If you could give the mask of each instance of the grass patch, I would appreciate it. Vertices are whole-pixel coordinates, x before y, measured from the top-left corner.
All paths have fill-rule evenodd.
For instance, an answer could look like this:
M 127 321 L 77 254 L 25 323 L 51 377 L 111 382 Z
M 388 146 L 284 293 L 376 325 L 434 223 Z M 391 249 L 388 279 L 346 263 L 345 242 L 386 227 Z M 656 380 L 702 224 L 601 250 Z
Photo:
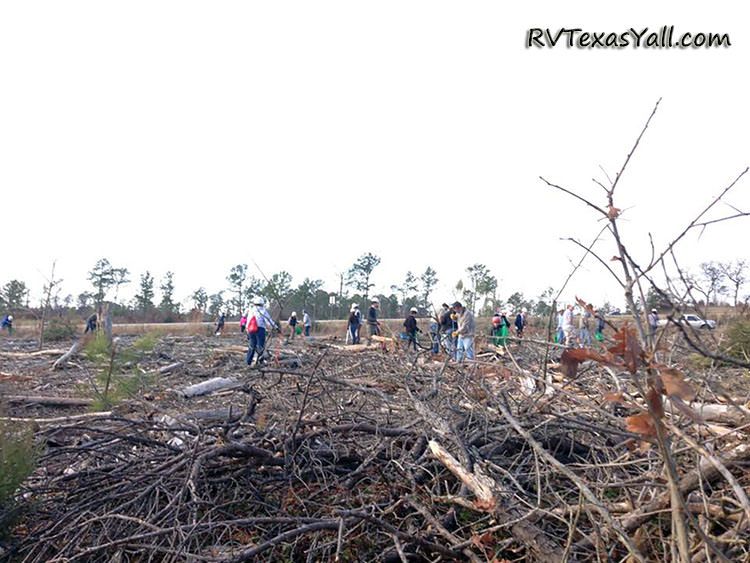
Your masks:
M 138 362 L 153 350 L 159 338 L 153 333 L 142 335 L 130 347 L 121 347 L 116 338 L 110 346 L 104 334 L 99 334 L 86 345 L 85 352 L 86 358 L 96 365 L 94 401 L 90 409 L 96 412 L 108 410 L 121 401 L 136 395 L 146 388 L 153 385 L 156 379 L 155 375 L 141 373 L 137 366 Z

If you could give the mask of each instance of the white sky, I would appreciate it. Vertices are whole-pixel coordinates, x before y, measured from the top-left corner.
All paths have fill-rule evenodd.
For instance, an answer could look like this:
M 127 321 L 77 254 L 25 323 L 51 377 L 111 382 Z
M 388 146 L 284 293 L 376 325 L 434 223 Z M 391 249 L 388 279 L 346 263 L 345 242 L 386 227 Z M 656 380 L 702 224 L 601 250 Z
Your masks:
M 204 285 L 211 293 L 223 288 L 231 265 L 256 261 L 267 274 L 286 268 L 298 283 L 306 276 L 323 279 L 331 291 L 339 286 L 337 274 L 368 250 L 383 258 L 374 276 L 377 291 L 402 281 L 406 271 L 434 267 L 442 280 L 434 299 L 445 300 L 468 265 L 481 261 L 499 278 L 502 298 L 517 290 L 534 297 L 546 286 L 560 286 L 580 251 L 559 237 L 591 238 L 601 226 L 589 209 L 538 181 L 538 175 L 604 202 L 591 177 L 603 178 L 599 165 L 615 175 L 658 97 L 664 101 L 618 189 L 619 207 L 626 208 L 625 238 L 636 253 L 647 250 L 647 231 L 659 244 L 669 241 L 704 205 L 750 163 L 747 65 L 750 60 L 750 7 L 747 3 L 665 2 L 530 2 L 526 3 L 435 1 L 245 2 L 136 1 L 6 2 L 0 4 L 0 181 L 3 236 L 0 248 L 0 285 L 14 278 L 26 281 L 36 300 L 54 258 L 65 294 L 87 290 L 86 274 L 99 257 L 128 268 L 134 281 L 121 294 L 133 295 L 139 275 L 148 268 L 157 278 L 173 269 L 179 299 Z M 680 31 L 730 33 L 732 47 L 706 50 L 632 50 L 525 49 L 528 27 L 576 27 L 605 32 L 672 24 Z M 685 264 L 749 257 L 746 219 L 685 240 L 680 251 Z M 590 260 L 563 297 L 622 303 L 620 289 Z M 728 200 L 749 211 L 750 181 L 747 177 Z M 600 250 L 605 258 L 614 254 L 611 243 Z

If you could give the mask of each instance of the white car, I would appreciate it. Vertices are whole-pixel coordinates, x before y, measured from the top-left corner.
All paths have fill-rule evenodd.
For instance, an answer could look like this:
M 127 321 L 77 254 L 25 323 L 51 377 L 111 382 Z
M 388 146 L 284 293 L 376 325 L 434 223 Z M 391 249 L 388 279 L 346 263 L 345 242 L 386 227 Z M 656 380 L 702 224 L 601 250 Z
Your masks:
M 705 320 L 695 314 L 684 314 L 679 322 L 689 325 L 694 328 L 703 329 L 714 329 L 716 325 L 716 320 Z M 669 319 L 662 319 L 658 321 L 658 326 L 665 326 L 669 323 Z

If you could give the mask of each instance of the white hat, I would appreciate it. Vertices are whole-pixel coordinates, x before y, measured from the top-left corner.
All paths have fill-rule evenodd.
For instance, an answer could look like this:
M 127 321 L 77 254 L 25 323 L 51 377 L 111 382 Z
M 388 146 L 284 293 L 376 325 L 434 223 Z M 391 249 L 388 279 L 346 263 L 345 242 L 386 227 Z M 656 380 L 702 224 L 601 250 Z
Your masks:
M 261 297 L 256 297 L 253 302 L 254 305 L 259 306 L 264 306 L 265 303 L 263 298 Z
M 8 315 L 8 320 L 11 321 L 13 320 L 13 316 L 12 315 Z
M 653 308 L 651 311 L 651 312 L 656 313 L 657 313 L 657 309 Z
M 293 311 L 291 314 L 292 317 L 296 317 L 297 315 L 297 313 Z
M 523 307 L 525 308 L 522 308 L 521 312 L 523 313 L 527 313 L 527 308 Z
M 418 309 L 416 307 L 412 307 L 410 310 L 411 313 L 418 313 Z
M 374 297 L 371 299 L 371 303 L 378 303 L 379 305 L 379 299 L 377 297 Z

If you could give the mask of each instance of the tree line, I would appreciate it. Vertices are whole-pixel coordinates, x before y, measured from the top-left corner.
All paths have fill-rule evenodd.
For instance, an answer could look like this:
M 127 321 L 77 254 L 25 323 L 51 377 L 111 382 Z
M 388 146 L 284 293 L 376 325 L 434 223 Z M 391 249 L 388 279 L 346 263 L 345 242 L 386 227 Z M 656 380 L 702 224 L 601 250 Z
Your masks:
M 399 317 L 412 307 L 417 307 L 424 316 L 433 314 L 432 295 L 439 280 L 437 271 L 428 265 L 422 273 L 407 271 L 402 282 L 389 285 L 390 292 L 374 294 L 373 274 L 382 261 L 377 255 L 367 252 L 356 259 L 345 273 L 340 274 L 339 287 L 332 291 L 324 289 L 323 280 L 306 277 L 299 284 L 294 284 L 292 274 L 283 270 L 267 277 L 260 272 L 256 276 L 244 262 L 233 266 L 226 275 L 226 286 L 211 291 L 202 286 L 195 289 L 184 299 L 178 300 L 175 295 L 175 273 L 169 270 L 158 282 L 149 270 L 145 271 L 134 281 L 128 268 L 113 265 L 107 258 L 98 259 L 87 275 L 89 289 L 76 295 L 63 295 L 60 279 L 48 279 L 39 303 L 32 303 L 26 282 L 14 279 L 0 287 L 0 305 L 5 311 L 37 317 L 45 310 L 59 314 L 89 314 L 106 301 L 110 302 L 113 315 L 123 322 L 170 322 L 212 319 L 223 313 L 230 317 L 239 316 L 256 296 L 261 296 L 281 314 L 307 309 L 315 319 L 346 319 L 351 302 L 365 308 L 373 296 L 379 298 L 382 317 Z M 504 299 L 500 299 L 498 281 L 485 264 L 473 264 L 465 268 L 465 276 L 454 285 L 451 299 L 459 299 L 478 315 L 488 315 L 500 307 L 512 312 L 525 308 L 533 314 L 548 315 L 554 291 L 549 287 L 535 299 L 526 297 L 522 292 L 513 292 Z M 684 292 L 700 296 L 695 302 L 714 305 L 724 303 L 739 305 L 741 292 L 747 280 L 748 263 L 744 259 L 731 262 L 704 262 L 697 273 L 686 273 L 683 282 Z M 135 296 L 127 301 L 120 299 L 121 288 L 132 283 L 138 284 Z M 659 307 L 659 299 L 654 293 L 648 293 L 646 307 Z M 606 313 L 614 309 L 608 302 L 599 307 Z

